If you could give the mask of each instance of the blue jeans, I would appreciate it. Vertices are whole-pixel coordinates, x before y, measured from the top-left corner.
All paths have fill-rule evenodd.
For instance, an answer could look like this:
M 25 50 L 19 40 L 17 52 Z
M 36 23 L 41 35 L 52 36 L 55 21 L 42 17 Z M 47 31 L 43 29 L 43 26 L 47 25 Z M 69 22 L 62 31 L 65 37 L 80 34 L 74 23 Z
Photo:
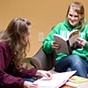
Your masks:
M 74 70 L 78 71 L 76 73 L 76 75 L 84 77 L 87 77 L 88 69 L 88 63 L 84 60 L 85 59 L 77 55 L 70 55 L 66 57 L 65 57 L 60 60 L 56 60 L 55 67 L 55 71 L 59 72 L 63 72 L 67 71 L 68 68 L 71 68 L 72 72 Z
M 36 81 L 32 78 L 21 78 L 25 81 L 33 82 Z

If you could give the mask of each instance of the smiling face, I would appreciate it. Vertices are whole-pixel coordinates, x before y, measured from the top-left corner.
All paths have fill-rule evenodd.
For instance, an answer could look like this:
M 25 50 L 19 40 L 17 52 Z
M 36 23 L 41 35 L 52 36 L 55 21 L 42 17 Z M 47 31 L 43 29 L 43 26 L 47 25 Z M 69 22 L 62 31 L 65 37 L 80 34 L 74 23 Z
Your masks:
M 74 27 L 78 25 L 81 25 L 82 26 L 84 18 L 84 8 L 82 4 L 78 2 L 74 2 L 69 5 L 66 17 L 70 26 Z
M 72 8 L 70 8 L 67 16 L 69 24 L 74 27 L 75 26 L 79 24 L 80 20 L 81 19 L 79 14 Z

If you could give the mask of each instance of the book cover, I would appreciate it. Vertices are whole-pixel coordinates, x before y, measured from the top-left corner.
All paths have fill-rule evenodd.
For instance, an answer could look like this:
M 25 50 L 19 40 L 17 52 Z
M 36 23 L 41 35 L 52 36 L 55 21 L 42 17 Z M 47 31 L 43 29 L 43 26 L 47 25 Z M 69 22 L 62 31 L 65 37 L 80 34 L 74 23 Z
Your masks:
M 61 46 L 59 50 L 55 52 L 58 52 L 70 54 L 71 52 L 71 48 L 75 43 L 77 39 L 79 36 L 79 31 L 78 30 L 75 30 L 71 31 L 71 33 L 67 36 L 69 37 L 65 38 L 62 36 L 58 34 L 54 34 L 53 36 L 55 41 Z
M 66 84 L 67 85 L 77 88 L 88 88 L 88 79 L 83 77 L 78 76 L 74 76 L 70 78 Z

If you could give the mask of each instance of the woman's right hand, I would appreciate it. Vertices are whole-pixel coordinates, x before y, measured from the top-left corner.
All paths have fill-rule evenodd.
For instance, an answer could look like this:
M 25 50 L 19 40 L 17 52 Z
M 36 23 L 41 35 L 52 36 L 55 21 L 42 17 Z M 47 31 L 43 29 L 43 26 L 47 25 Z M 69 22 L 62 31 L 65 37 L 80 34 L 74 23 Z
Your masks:
M 24 88 L 38 88 L 38 85 L 31 82 L 25 81 L 24 84 Z
M 54 41 L 52 43 L 52 48 L 56 50 L 59 50 L 61 46 L 62 45 L 60 45 Z

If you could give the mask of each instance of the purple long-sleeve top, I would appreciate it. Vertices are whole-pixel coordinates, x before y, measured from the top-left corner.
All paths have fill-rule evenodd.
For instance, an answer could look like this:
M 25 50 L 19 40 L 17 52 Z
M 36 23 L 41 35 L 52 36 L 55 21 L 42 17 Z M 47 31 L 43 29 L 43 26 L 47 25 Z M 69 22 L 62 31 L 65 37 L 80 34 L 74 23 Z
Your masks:
M 12 52 L 13 52 L 8 45 L 9 44 L 1 43 L 0 41 L 0 88 L 23 88 L 23 86 L 24 80 L 20 77 L 30 77 L 35 76 L 37 70 L 34 68 L 33 68 L 29 70 L 25 69 L 25 68 L 21 70 L 23 71 L 20 72 L 15 72 L 15 75 L 13 75 L 13 71 L 12 73 L 13 67 L 11 66 L 13 54 Z

